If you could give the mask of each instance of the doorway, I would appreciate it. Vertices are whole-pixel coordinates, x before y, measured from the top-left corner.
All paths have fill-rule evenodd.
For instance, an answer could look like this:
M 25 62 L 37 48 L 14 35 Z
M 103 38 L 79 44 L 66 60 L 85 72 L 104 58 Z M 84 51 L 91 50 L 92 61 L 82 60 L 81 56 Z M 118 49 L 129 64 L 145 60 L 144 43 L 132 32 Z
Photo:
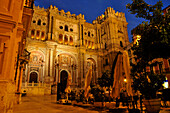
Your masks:
M 38 78 L 38 74 L 35 72 L 31 72 L 30 76 L 29 83 L 33 83 L 31 82 L 37 83 Z
M 64 94 L 65 90 L 65 87 L 66 89 L 68 75 L 67 71 L 63 70 L 62 72 L 61 70 L 60 77 L 61 89 L 61 93 L 62 91 Z

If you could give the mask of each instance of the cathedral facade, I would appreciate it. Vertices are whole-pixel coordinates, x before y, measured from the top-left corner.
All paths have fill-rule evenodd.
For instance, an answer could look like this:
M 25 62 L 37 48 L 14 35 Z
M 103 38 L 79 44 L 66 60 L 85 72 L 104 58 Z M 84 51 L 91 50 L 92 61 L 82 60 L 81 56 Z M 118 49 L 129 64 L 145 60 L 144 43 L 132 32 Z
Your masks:
M 30 30 L 26 39 L 26 48 L 31 54 L 29 63 L 27 64 L 23 78 L 23 82 L 32 83 L 44 83 L 53 84 L 60 83 L 65 80 L 70 74 L 72 79 L 72 83 L 71 87 L 80 88 L 84 87 L 85 78 L 90 66 L 92 66 L 92 83 L 96 83 L 98 77 L 100 77 L 105 70 L 111 70 L 116 53 L 124 51 L 125 47 L 129 44 L 127 29 L 127 24 L 125 14 L 121 12 L 116 12 L 112 8 L 108 7 L 102 15 L 98 17 L 91 23 L 86 22 L 83 14 L 76 15 L 69 12 L 64 12 L 64 10 L 58 10 L 58 8 L 51 6 L 47 9 L 41 8 L 38 6 L 34 8 L 34 12 L 30 28 Z

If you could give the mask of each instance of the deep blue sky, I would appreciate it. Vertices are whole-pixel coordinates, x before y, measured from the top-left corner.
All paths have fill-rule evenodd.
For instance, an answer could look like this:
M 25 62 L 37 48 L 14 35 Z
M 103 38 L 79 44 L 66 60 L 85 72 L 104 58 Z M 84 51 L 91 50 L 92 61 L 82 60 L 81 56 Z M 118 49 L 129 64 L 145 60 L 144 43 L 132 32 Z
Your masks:
M 52 3 L 53 7 L 55 5 L 59 10 L 63 9 L 65 12 L 70 11 L 72 15 L 73 14 L 77 14 L 76 15 L 80 14 L 80 13 L 85 15 L 85 18 L 87 22 L 92 23 L 92 21 L 96 19 L 96 17 L 101 16 L 99 15 L 104 14 L 104 12 L 107 7 L 111 7 L 116 11 L 122 12 L 125 13 L 125 16 L 128 23 L 128 33 L 130 43 L 132 40 L 131 30 L 136 27 L 136 26 L 144 21 L 144 19 L 136 18 L 135 15 L 130 14 L 130 11 L 129 13 L 127 8 L 126 10 L 126 4 L 130 3 L 133 1 L 131 0 L 35 0 L 35 4 L 36 6 L 38 5 L 41 7 L 48 8 Z M 169 4 L 170 6 L 170 0 L 162 0 L 163 4 L 163 8 L 166 8 Z M 156 2 L 160 0 L 145 0 L 148 4 L 152 4 L 158 3 Z

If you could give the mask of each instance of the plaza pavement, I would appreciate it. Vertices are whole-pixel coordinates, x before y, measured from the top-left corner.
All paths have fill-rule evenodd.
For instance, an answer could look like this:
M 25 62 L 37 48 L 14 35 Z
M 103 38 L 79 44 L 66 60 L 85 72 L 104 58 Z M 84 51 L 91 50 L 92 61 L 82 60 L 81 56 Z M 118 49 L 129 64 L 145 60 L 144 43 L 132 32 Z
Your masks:
M 107 110 L 95 109 L 89 108 L 91 109 L 87 108 L 84 108 L 76 106 L 68 105 L 57 104 L 56 101 L 56 95 L 52 95 L 48 96 L 32 96 L 26 97 L 28 96 L 22 97 L 22 103 L 17 105 L 14 105 L 14 113 L 106 113 L 109 111 Z M 170 109 L 168 108 L 162 108 L 164 109 L 159 112 L 161 113 L 170 113 Z

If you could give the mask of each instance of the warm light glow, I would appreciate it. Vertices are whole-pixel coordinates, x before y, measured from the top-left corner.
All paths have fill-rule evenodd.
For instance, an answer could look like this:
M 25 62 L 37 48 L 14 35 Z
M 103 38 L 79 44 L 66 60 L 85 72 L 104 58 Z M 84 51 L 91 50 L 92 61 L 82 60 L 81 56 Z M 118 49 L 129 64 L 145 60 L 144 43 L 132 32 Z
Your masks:
M 88 48 L 91 48 L 91 43 L 92 42 L 88 41 Z
M 92 42 L 92 49 L 95 49 L 94 44 L 94 42 Z
M 63 35 L 61 33 L 59 36 L 59 40 L 58 41 L 59 43 L 63 43 Z
M 169 86 L 168 85 L 168 81 L 166 76 L 166 80 L 163 84 L 164 88 L 168 88 Z
M 136 36 L 138 40 L 139 39 L 142 37 L 139 35 Z
M 127 82 L 127 79 L 124 79 L 124 82 Z

